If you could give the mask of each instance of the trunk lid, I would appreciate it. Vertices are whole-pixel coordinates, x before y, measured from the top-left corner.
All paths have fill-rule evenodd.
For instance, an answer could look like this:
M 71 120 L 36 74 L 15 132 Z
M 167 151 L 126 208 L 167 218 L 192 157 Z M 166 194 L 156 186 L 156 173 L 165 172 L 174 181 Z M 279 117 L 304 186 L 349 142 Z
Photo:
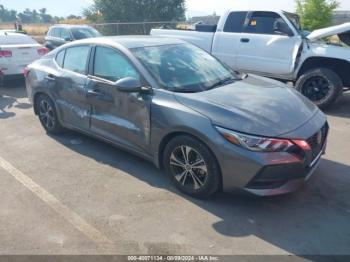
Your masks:
M 7 57 L 7 59 L 11 59 L 12 61 L 16 61 L 16 63 L 20 63 L 24 65 L 26 65 L 41 57 L 41 55 L 39 55 L 39 50 L 43 48 L 40 44 L 28 44 L 24 45 L 0 45 L 0 50 L 6 51 L 10 51 L 13 55 L 9 57 Z

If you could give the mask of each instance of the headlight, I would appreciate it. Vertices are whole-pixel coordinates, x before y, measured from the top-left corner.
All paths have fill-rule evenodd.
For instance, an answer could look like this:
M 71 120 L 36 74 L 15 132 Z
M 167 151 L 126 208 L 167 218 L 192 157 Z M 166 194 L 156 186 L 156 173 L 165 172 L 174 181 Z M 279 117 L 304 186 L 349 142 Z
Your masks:
M 226 129 L 219 127 L 215 127 L 221 134 L 225 138 L 230 142 L 236 145 L 247 149 L 251 151 L 260 152 L 284 152 L 296 145 L 292 141 L 284 139 L 278 139 L 262 137 L 254 136 L 243 134 Z

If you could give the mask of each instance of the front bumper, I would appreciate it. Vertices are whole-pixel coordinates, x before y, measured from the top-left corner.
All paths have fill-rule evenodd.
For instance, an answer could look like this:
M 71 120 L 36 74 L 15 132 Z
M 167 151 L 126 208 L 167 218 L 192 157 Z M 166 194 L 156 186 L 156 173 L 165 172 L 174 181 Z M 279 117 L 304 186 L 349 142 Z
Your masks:
M 291 193 L 297 190 L 303 186 L 311 177 L 315 172 L 319 165 L 320 164 L 322 155 L 325 153 L 326 147 L 326 143 L 321 155 L 317 156 L 319 157 L 312 162 L 313 166 L 305 170 L 300 170 L 296 173 L 294 173 L 295 169 L 287 165 L 285 166 L 280 166 L 286 171 L 278 173 L 281 175 L 275 181 L 271 180 L 269 188 L 259 188 L 258 185 L 255 189 L 252 182 L 251 182 L 243 189 L 247 192 L 259 196 L 270 196 L 286 194 Z M 266 185 L 270 182 L 266 182 L 265 186 Z
M 260 196 L 269 196 L 285 194 L 295 191 L 303 185 L 314 173 L 321 161 L 321 157 L 325 153 L 327 145 L 328 129 L 328 124 L 324 121 L 317 121 L 316 126 L 312 126 L 310 134 L 305 134 L 304 139 L 311 142 L 315 140 L 308 140 L 316 136 L 320 131 L 324 132 L 322 137 L 322 141 L 307 151 L 302 150 L 300 155 L 288 152 L 265 153 L 255 153 L 226 143 L 220 147 L 220 157 L 219 159 L 222 170 L 223 184 L 223 190 L 226 192 L 236 191 L 236 189 L 242 189 L 247 192 Z

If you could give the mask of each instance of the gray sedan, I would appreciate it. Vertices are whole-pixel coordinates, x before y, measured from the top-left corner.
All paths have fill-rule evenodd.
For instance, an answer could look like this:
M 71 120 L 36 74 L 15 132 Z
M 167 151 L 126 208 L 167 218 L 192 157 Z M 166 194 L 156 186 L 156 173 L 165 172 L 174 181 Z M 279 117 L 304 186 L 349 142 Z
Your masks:
M 30 65 L 26 71 L 26 83 L 28 94 L 41 123 L 48 133 L 56 134 L 67 128 L 93 136 L 152 161 L 158 167 L 164 169 L 179 190 L 195 197 L 208 197 L 220 190 L 229 192 L 238 188 L 257 195 L 275 195 L 291 192 L 302 186 L 314 172 L 326 147 L 328 131 L 326 116 L 308 100 L 292 89 L 276 81 L 251 75 L 238 75 L 209 54 L 194 46 L 178 40 L 152 37 L 106 37 L 83 40 L 62 46 Z

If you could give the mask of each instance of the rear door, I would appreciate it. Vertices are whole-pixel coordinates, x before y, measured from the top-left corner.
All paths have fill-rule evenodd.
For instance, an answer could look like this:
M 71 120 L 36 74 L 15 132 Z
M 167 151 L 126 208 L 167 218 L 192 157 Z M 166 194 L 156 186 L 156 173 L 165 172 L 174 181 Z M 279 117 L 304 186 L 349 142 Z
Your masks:
M 64 122 L 69 125 L 82 130 L 89 130 L 90 112 L 90 107 L 87 101 L 86 94 L 88 64 L 91 48 L 89 45 L 80 45 L 78 46 L 70 47 L 59 52 L 56 57 L 56 61 L 59 69 L 56 73 L 49 74 L 46 78 L 49 84 L 55 83 L 56 103 L 60 112 L 61 117 Z
M 51 42 L 53 46 L 53 48 L 56 48 L 64 44 L 65 42 L 61 37 L 62 28 L 55 28 L 53 32 L 53 36 Z
M 240 39 L 244 38 L 243 32 L 244 26 L 247 16 L 248 12 L 231 12 L 228 17 L 224 25 L 219 25 L 218 31 L 215 33 L 214 37 L 212 50 L 212 54 L 228 65 L 232 68 L 236 70 L 240 67 L 237 64 L 237 55 L 240 51 L 239 46 Z
M 151 96 L 146 94 L 120 92 L 114 85 L 115 81 L 127 77 L 131 77 L 142 80 L 141 75 L 131 61 L 120 51 L 111 47 L 97 46 L 95 50 L 93 64 L 87 89 L 90 104 L 92 108 L 91 115 L 91 131 L 113 142 L 144 153 L 150 145 L 150 110 Z
M 237 57 L 237 66 L 240 70 L 244 71 L 262 73 L 268 75 L 287 75 L 292 74 L 294 67 L 294 63 L 300 46 L 302 41 L 301 37 L 297 35 L 280 15 L 274 12 L 251 12 L 245 24 L 245 32 L 241 37 L 239 41 Z M 275 28 L 278 23 L 281 23 L 285 26 L 290 29 L 292 35 L 283 35 L 282 33 L 276 32 Z

